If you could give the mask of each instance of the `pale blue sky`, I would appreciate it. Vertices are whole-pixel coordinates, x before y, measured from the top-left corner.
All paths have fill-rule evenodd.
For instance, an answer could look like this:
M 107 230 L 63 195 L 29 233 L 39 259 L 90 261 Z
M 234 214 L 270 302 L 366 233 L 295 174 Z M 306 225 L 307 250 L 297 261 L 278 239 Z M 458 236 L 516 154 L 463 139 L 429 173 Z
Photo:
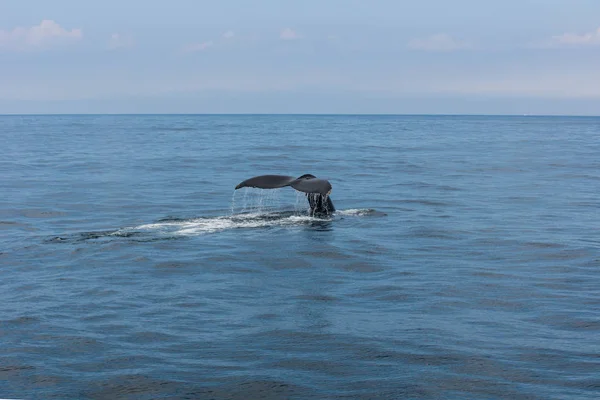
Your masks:
M 0 113 L 127 113 L 140 112 L 223 113 L 478 113 L 507 114 L 600 114 L 600 31 L 600 0 L 514 0 L 494 1 L 472 0 L 297 0 L 222 0 L 218 1 L 184 0 L 161 1 L 0 0 Z

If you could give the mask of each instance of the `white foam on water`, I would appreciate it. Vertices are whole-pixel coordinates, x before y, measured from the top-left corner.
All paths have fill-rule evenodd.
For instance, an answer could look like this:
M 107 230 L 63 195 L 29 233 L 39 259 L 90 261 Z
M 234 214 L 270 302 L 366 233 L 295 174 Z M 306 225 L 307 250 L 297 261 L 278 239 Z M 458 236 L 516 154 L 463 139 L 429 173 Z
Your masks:
M 347 210 L 338 210 L 334 213 L 336 214 L 350 216 L 360 216 L 372 214 L 375 211 L 371 209 L 349 209 Z
M 273 226 L 291 226 L 304 224 L 317 221 L 323 221 L 323 219 L 300 215 L 281 215 L 281 213 L 250 213 L 228 216 L 223 216 L 211 218 L 198 218 L 180 221 L 169 221 L 146 224 L 120 230 L 114 233 L 114 235 L 122 235 L 123 233 L 145 231 L 154 232 L 171 235 L 196 235 L 206 233 L 210 233 L 232 229 L 245 228 L 257 228 Z
M 140 225 L 119 230 L 109 235 L 120 236 L 125 234 L 145 232 L 171 236 L 188 236 L 205 234 L 234 229 L 248 228 L 281 227 L 288 227 L 299 226 L 314 222 L 332 221 L 329 219 L 314 217 L 296 212 L 270 212 L 258 211 L 254 212 L 204 218 L 196 218 L 184 220 L 170 220 Z M 351 209 L 347 210 L 337 210 L 333 215 L 352 216 L 362 216 L 371 214 L 375 210 L 367 209 Z

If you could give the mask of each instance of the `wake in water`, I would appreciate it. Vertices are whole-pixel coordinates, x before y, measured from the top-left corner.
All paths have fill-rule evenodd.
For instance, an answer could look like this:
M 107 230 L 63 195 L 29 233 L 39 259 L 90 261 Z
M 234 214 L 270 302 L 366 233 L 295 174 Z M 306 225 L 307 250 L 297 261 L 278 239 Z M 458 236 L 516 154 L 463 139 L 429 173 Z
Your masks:
M 119 230 L 114 234 L 121 234 L 133 231 L 152 231 L 166 234 L 183 236 L 196 235 L 206 233 L 210 233 L 232 229 L 249 228 L 261 228 L 281 226 L 297 226 L 306 225 L 310 226 L 321 227 L 337 219 L 341 216 L 364 216 L 377 214 L 376 210 L 366 209 L 353 209 L 349 210 L 340 210 L 334 216 L 326 218 L 321 218 L 298 214 L 294 211 L 286 212 L 270 212 L 241 214 L 209 218 L 196 218 L 184 220 L 172 219 L 161 220 L 154 223 L 141 225 L 136 227 Z
M 383 214 L 371 209 L 351 209 L 347 210 L 338 210 L 334 215 L 327 218 L 320 218 L 299 214 L 295 211 L 249 213 L 212 217 L 200 217 L 188 219 L 167 218 L 151 223 L 109 231 L 86 232 L 64 237 L 54 237 L 48 242 L 74 242 L 92 240 L 108 240 L 118 238 L 127 238 L 138 241 L 153 241 L 179 238 L 219 232 L 235 229 L 250 229 L 280 227 L 299 227 L 303 226 L 320 230 L 327 230 L 331 228 L 331 224 L 345 216 L 374 216 Z
M 329 218 L 320 218 L 299 214 L 295 211 L 279 212 L 257 212 L 214 217 L 203 217 L 188 219 L 175 219 L 171 218 L 160 220 L 154 223 L 140 225 L 135 227 L 122 229 L 113 233 L 117 235 L 125 235 L 132 232 L 153 232 L 166 235 L 183 236 L 191 236 L 233 229 L 278 227 L 307 226 L 321 227 L 338 219 L 342 216 L 364 216 L 377 214 L 376 210 L 366 209 L 353 209 L 349 210 L 341 210 Z
M 269 191 L 249 189 L 244 191 L 242 201 L 236 201 L 234 192 L 231 208 L 231 215 L 211 217 L 201 217 L 185 219 L 168 217 L 151 223 L 109 231 L 86 232 L 66 237 L 53 237 L 50 242 L 67 242 L 91 240 L 108 240 L 116 238 L 128 238 L 139 241 L 149 241 L 171 239 L 212 233 L 235 229 L 250 229 L 278 227 L 294 227 L 304 226 L 316 229 L 330 229 L 333 222 L 347 216 L 384 215 L 372 209 L 360 209 L 338 210 L 333 214 L 325 217 L 309 216 L 304 193 L 297 194 L 294 210 L 290 211 L 281 211 L 281 200 L 278 190 Z M 240 211 L 236 210 L 236 205 L 240 206 Z
M 294 212 L 265 212 L 261 213 L 252 213 L 223 216 L 208 218 L 202 217 L 185 220 L 169 219 L 157 221 L 156 223 L 146 224 L 131 228 L 124 229 L 117 232 L 125 232 L 129 230 L 138 231 L 152 231 L 160 233 L 184 236 L 194 235 L 241 228 L 257 228 L 277 226 L 289 226 L 309 224 L 315 222 L 324 222 L 331 221 L 333 218 L 325 219 L 317 218 L 304 215 L 299 215 Z

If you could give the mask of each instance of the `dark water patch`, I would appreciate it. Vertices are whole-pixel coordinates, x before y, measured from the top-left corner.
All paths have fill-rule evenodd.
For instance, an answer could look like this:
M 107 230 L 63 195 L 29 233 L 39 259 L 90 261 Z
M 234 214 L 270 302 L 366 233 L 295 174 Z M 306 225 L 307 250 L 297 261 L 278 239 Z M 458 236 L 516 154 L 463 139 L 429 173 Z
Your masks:
M 173 307 L 178 308 L 182 308 L 187 309 L 185 308 L 196 309 L 200 309 L 208 305 L 206 304 L 208 303 L 197 301 L 183 301 L 185 302 L 181 302 L 175 303 L 174 302 Z
M 41 284 L 37 283 L 25 283 L 18 285 L 16 288 L 17 291 L 22 292 L 28 292 L 35 291 L 41 288 Z
M 268 152 L 272 153 L 279 154 L 281 150 L 281 146 L 258 146 L 253 148 L 254 151 L 263 152 Z M 293 149 L 297 150 L 300 149 L 304 148 L 308 148 L 311 146 L 293 146 Z M 266 154 L 261 154 L 264 155 Z
M 281 259 L 279 258 L 269 260 L 264 260 L 265 265 L 276 270 L 295 269 L 299 269 L 312 268 L 312 263 L 302 258 L 293 259 L 285 258 Z
M 91 240 L 102 239 L 112 236 L 119 236 L 118 231 L 114 230 L 105 230 L 107 231 L 83 232 L 66 236 L 57 236 L 50 238 L 45 241 L 48 243 L 64 243 L 62 242 L 70 243 L 82 241 L 87 241 Z M 129 237 L 134 236 L 134 233 L 126 233 L 124 237 Z
M 559 252 L 546 253 L 542 253 L 538 255 L 539 258 L 544 259 L 555 261 L 559 260 L 562 261 L 568 261 L 580 259 L 587 259 L 592 255 L 588 249 L 564 249 Z
M 410 182 L 402 182 L 394 183 L 394 186 L 398 187 L 411 189 L 418 190 L 426 189 L 435 192 L 441 191 L 442 192 L 457 192 L 464 191 L 464 189 L 448 185 L 442 185 L 434 183 L 426 182 L 416 182 L 412 181 Z
M 541 325 L 551 326 L 557 329 L 569 331 L 586 331 L 593 332 L 600 331 L 600 318 L 583 318 L 567 314 L 550 314 L 530 319 L 531 321 Z
M 89 299 L 103 298 L 108 297 L 118 296 L 121 292 L 110 287 L 93 287 L 89 288 L 82 292 L 82 295 Z
M 309 257 L 314 257 L 318 259 L 323 258 L 327 259 L 338 260 L 351 259 L 351 256 L 347 255 L 342 252 L 334 251 L 316 250 L 314 251 L 302 251 L 298 253 L 302 255 Z
M 175 222 L 184 222 L 189 220 L 192 218 L 185 218 L 168 216 L 157 220 L 156 222 L 158 223 Z
M 600 391 L 600 379 L 594 377 L 586 379 L 577 379 L 567 382 L 565 386 L 576 389 L 584 390 L 589 393 L 590 398 L 595 398 Z
M 566 245 L 560 243 L 544 242 L 527 242 L 523 244 L 523 245 L 527 247 L 545 249 L 560 248 L 564 248 L 565 246 Z
M 473 271 L 472 274 L 474 276 L 483 278 L 487 280 L 491 279 L 498 280 L 514 280 L 518 279 L 518 277 L 514 275 L 507 274 L 499 272 L 485 271 Z
M 376 273 L 385 270 L 385 268 L 379 265 L 372 264 L 372 263 L 355 262 L 353 263 L 343 264 L 342 267 L 345 271 L 364 273 Z
M 543 398 L 538 395 L 540 388 L 521 387 L 516 387 L 516 382 L 507 382 L 494 379 L 487 379 L 479 377 L 467 377 L 462 375 L 446 373 L 446 374 L 441 373 L 439 379 L 434 382 L 426 378 L 425 383 L 431 388 L 435 388 L 429 392 L 430 398 L 440 398 L 440 397 L 461 399 L 467 396 L 475 396 L 475 398 L 508 398 L 518 400 L 542 400 Z
M 42 219 L 49 218 L 55 218 L 59 217 L 66 216 L 67 212 L 53 211 L 38 209 L 22 209 L 18 211 L 23 217 L 30 218 Z
M 208 388 L 198 391 L 190 391 L 184 394 L 182 398 L 193 399 L 197 398 L 242 400 L 250 398 L 270 400 L 281 399 L 299 399 L 309 397 L 313 397 L 317 394 L 312 390 L 306 387 L 280 381 L 260 380 L 250 380 L 238 383 L 234 382 Z
M 36 324 L 42 321 L 39 317 L 31 316 L 21 316 L 10 320 L 4 321 L 5 326 L 14 326 L 14 327 L 22 325 Z
M 58 352 L 67 351 L 74 354 L 79 353 L 84 354 L 88 354 L 91 352 L 101 351 L 107 347 L 103 342 L 94 338 L 86 336 L 78 336 L 53 334 L 55 335 L 47 335 L 42 339 L 38 337 L 39 343 L 35 346 L 42 348 L 48 344 L 56 344 L 56 347 L 52 350 Z
M 264 368 L 270 368 L 297 371 L 309 371 L 319 375 L 347 377 L 358 373 L 341 361 L 339 362 L 322 360 L 320 361 L 313 361 L 300 358 L 290 358 L 288 359 L 263 365 Z
M 157 396 L 164 396 L 165 392 L 177 395 L 181 393 L 177 389 L 183 385 L 177 383 L 179 382 L 160 379 L 155 379 L 142 375 L 124 375 L 99 382 L 95 382 L 77 394 L 77 396 L 96 399 L 130 399 L 134 398 L 139 399 L 153 399 Z
M 257 315 L 253 318 L 255 318 L 259 320 L 274 320 L 279 318 L 281 317 L 277 314 L 273 313 L 265 313 Z
M 170 262 L 162 262 L 158 263 L 153 266 L 155 269 L 164 270 L 179 270 L 183 269 L 183 270 L 194 267 L 197 264 L 190 262 L 184 262 L 172 261 Z
M 452 205 L 452 203 L 448 202 L 437 201 L 426 199 L 399 199 L 394 201 L 401 204 L 411 204 L 429 206 L 444 207 L 448 207 Z
M 352 297 L 370 299 L 379 302 L 394 303 L 411 301 L 416 299 L 415 295 L 402 286 L 380 285 L 353 294 Z
M 510 195 L 506 197 L 507 202 L 508 201 L 513 202 L 530 203 L 535 204 L 535 203 L 539 203 L 540 199 L 539 197 L 531 196 L 516 196 L 512 195 L 511 197 Z
M 150 331 L 145 331 L 143 332 L 137 332 L 131 335 L 128 335 L 124 342 L 134 343 L 138 345 L 171 342 L 175 341 L 176 337 L 175 336 L 163 333 Z
M 357 178 L 368 178 L 377 177 L 378 175 L 374 173 L 368 173 L 362 172 L 364 173 L 357 173 L 352 175 L 352 177 Z
M 151 131 L 162 132 L 186 132 L 197 131 L 198 129 L 197 127 L 173 126 L 168 126 L 164 125 L 166 126 L 151 126 L 147 128 L 147 129 Z
M 325 295 L 319 294 L 306 294 L 302 295 L 296 296 L 296 299 L 301 300 L 311 301 L 322 302 L 333 302 L 338 300 L 338 299 L 332 296 Z
M 34 374 L 31 378 L 31 382 L 34 387 L 41 389 L 52 389 L 60 385 L 64 384 L 65 380 L 59 376 L 55 375 Z
M 32 366 L 22 365 L 2 365 L 0 362 L 0 376 L 4 379 L 9 379 L 13 376 L 19 374 L 31 371 L 36 369 Z
M 413 228 L 408 231 L 406 235 L 417 238 L 433 239 L 456 240 L 461 239 L 462 235 L 458 236 L 461 232 L 439 229 L 424 227 L 420 227 L 416 228 Z
M 140 242 L 140 243 L 171 240 L 177 240 L 185 238 L 184 236 L 176 235 L 166 235 L 162 234 L 154 235 L 145 231 L 127 230 L 107 230 L 105 231 L 101 231 L 83 232 L 69 235 L 59 236 L 55 236 L 44 240 L 45 243 L 63 243 L 70 244 L 84 242 L 94 242 L 100 244 L 105 244 L 119 240 L 125 239 L 132 242 Z M 119 245 L 113 243 L 114 247 Z
M 520 312 L 529 311 L 533 308 L 529 304 L 523 301 L 513 301 L 501 299 L 490 298 L 486 298 L 475 301 L 478 308 L 490 309 L 508 311 L 517 313 Z

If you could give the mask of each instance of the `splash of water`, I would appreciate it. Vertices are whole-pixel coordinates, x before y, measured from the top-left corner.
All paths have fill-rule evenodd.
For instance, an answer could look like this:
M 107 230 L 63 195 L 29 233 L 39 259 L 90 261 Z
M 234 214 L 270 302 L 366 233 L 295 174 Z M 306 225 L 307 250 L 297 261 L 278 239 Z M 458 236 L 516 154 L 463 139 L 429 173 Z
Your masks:
M 266 190 L 251 188 L 243 188 L 243 194 L 241 210 L 236 209 L 237 203 L 236 205 L 235 191 L 232 199 L 231 214 L 232 215 L 248 213 L 261 213 L 271 211 L 281 206 L 281 190 Z
M 234 215 L 235 213 L 235 202 L 237 190 L 234 189 L 233 191 L 231 203 L 231 215 Z
M 249 188 L 244 188 L 243 191 L 243 202 L 242 211 L 240 212 L 245 213 L 247 209 L 248 194 Z
M 297 191 L 296 196 L 294 208 L 296 214 L 300 214 L 307 211 L 308 209 L 306 205 L 306 197 L 305 193 Z

